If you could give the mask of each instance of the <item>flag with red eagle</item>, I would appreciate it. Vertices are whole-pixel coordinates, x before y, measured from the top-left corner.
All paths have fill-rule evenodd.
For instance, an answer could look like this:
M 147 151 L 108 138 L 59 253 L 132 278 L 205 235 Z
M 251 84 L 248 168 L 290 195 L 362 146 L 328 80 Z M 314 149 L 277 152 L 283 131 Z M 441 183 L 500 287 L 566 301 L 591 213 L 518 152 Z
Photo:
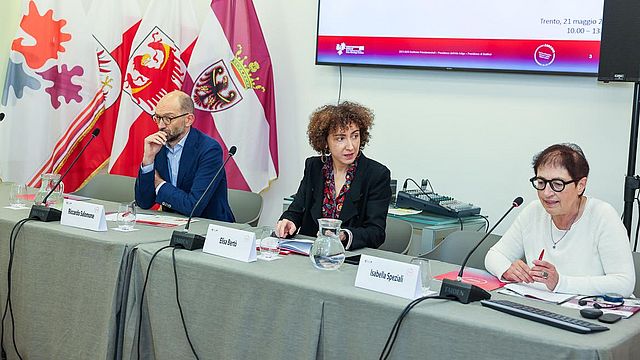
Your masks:
M 196 127 L 213 137 L 226 149 L 234 145 L 238 146 L 238 152 L 227 164 L 227 177 L 231 188 L 258 192 L 268 187 L 271 180 L 278 177 L 278 153 L 274 85 L 271 60 L 252 0 L 213 0 L 201 30 L 190 60 L 183 90 L 192 96 L 196 110 Z
M 90 126 L 89 133 L 96 128 L 100 129 L 100 135 L 93 140 L 89 153 L 81 156 L 76 164 L 70 169 L 70 161 L 64 162 L 59 171 L 63 173 L 68 169 L 70 170 L 64 181 L 67 191 L 73 191 L 87 183 L 94 175 L 107 166 L 111 152 L 120 104 L 123 80 L 126 67 L 133 40 L 142 17 L 138 3 L 125 0 L 114 0 L 110 1 L 94 1 L 88 13 L 88 17 L 98 23 L 91 28 L 95 45 L 95 51 L 98 59 L 99 73 L 99 82 L 104 94 L 103 108 L 98 117 Z M 75 159 L 83 146 L 76 146 L 66 159 Z
M 142 159 L 144 138 L 157 130 L 157 125 L 151 119 L 158 101 L 167 93 L 181 88 L 185 77 L 187 64 L 197 36 L 197 20 L 190 0 L 152 0 L 137 31 L 124 75 L 123 91 L 111 154 L 109 169 L 109 173 L 131 176 L 136 176 Z

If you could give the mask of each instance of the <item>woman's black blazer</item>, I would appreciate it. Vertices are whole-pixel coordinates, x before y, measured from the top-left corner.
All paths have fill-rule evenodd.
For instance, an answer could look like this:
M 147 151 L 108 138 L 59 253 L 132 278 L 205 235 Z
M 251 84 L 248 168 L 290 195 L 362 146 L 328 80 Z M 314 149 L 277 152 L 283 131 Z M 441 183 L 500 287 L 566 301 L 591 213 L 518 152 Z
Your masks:
M 361 153 L 359 157 L 355 174 L 349 191 L 347 192 L 339 218 L 342 222 L 342 228 L 347 228 L 352 232 L 353 238 L 350 250 L 365 247 L 378 248 L 385 240 L 386 218 L 391 197 L 390 176 L 390 170 L 383 165 L 366 157 Z M 322 217 L 322 207 L 324 184 L 322 173 L 323 164 L 319 156 L 306 158 L 304 175 L 293 201 L 280 218 L 291 220 L 299 230 L 299 234 L 316 237 L 318 230 L 318 219 Z

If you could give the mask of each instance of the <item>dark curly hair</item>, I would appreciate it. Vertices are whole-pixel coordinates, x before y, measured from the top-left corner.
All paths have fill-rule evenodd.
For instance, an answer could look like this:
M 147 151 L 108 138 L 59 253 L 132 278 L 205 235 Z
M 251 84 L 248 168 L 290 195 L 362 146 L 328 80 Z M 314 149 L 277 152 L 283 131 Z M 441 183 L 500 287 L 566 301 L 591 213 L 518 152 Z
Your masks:
M 546 165 L 565 168 L 571 177 L 576 181 L 588 176 L 589 172 L 589 165 L 582 150 L 578 145 L 571 143 L 564 143 L 550 146 L 535 156 L 532 163 L 534 171 L 536 175 L 539 168 Z
M 317 109 L 311 114 L 307 132 L 309 143 L 314 150 L 321 153 L 328 148 L 327 138 L 330 133 L 340 130 L 348 129 L 349 125 L 354 124 L 360 131 L 360 150 L 362 150 L 369 141 L 370 137 L 369 131 L 373 124 L 374 115 L 372 111 L 366 107 L 354 102 L 345 101 L 337 105 L 326 105 Z

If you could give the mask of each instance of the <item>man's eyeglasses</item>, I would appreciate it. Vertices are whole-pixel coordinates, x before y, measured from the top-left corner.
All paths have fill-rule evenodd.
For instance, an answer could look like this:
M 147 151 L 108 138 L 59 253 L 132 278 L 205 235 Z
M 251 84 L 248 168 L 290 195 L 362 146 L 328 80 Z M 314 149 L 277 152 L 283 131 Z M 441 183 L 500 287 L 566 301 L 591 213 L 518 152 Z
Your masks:
M 553 192 L 562 192 L 565 188 L 566 185 L 577 182 L 577 180 L 570 180 L 566 181 L 557 178 L 549 180 L 536 176 L 529 179 L 535 189 L 541 191 L 545 189 L 548 182 Z
M 185 113 L 183 114 L 171 117 L 165 116 L 161 116 L 155 115 L 157 114 L 152 115 L 152 119 L 156 124 L 160 124 L 160 122 L 164 123 L 164 125 L 170 125 L 172 120 L 176 119 L 189 114 L 190 113 Z

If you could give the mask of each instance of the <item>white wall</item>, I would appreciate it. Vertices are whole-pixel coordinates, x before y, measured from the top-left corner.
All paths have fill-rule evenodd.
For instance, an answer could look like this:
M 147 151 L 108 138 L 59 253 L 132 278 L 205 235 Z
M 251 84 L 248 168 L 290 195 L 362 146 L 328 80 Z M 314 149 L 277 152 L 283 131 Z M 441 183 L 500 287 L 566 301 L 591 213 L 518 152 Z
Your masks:
M 438 192 L 478 204 L 493 222 L 504 212 L 514 197 L 521 195 L 527 202 L 535 199 L 535 193 L 527 181 L 532 175 L 530 164 L 532 155 L 552 143 L 571 141 L 581 145 L 592 167 L 587 193 L 609 202 L 621 212 L 623 183 L 626 168 L 633 87 L 628 84 L 600 84 L 594 78 L 550 76 L 345 67 L 343 71 L 343 99 L 359 101 L 375 110 L 376 118 L 372 141 L 365 151 L 367 155 L 387 165 L 400 183 L 407 177 L 430 179 Z M 273 224 L 280 214 L 282 198 L 295 192 L 302 174 L 305 157 L 313 154 L 307 143 L 305 132 L 309 114 L 318 106 L 338 100 L 338 67 L 314 66 L 317 0 L 254 0 L 274 65 L 280 152 L 280 178 L 264 193 L 265 203 L 261 224 Z M 1 40 L 5 50 L 13 36 L 18 17 L 4 13 Z M 193 0 L 201 20 L 210 0 Z M 510 216 L 497 232 L 503 232 L 514 217 Z M 18 0 L 8 0 L 12 10 L 18 10 Z M 146 6 L 150 0 L 140 0 L 141 6 Z M 3 57 L 1 69 L 7 65 Z
M 600 84 L 594 78 L 553 76 L 343 67 L 343 83 L 342 98 L 358 101 L 374 109 L 376 120 L 370 145 L 365 151 L 367 155 L 387 165 L 392 170 L 392 176 L 402 182 L 406 177 L 430 179 L 438 192 L 478 204 L 493 222 L 499 218 L 516 196 L 522 195 L 527 203 L 535 199 L 535 192 L 527 180 L 532 176 L 531 161 L 533 155 L 552 143 L 569 141 L 578 143 L 584 150 L 592 168 L 587 193 L 612 203 L 621 213 L 623 182 L 626 170 L 633 88 L 630 84 Z M 266 202 L 261 223 L 274 223 L 281 211 L 281 198 L 295 192 L 302 174 L 305 157 L 312 154 L 305 135 L 308 116 L 316 106 L 336 101 L 338 93 L 338 67 L 314 66 L 317 1 L 254 0 L 271 54 L 276 78 L 281 171 L 280 177 L 264 195 Z M 501 234 L 515 217 L 511 216 L 498 230 Z

